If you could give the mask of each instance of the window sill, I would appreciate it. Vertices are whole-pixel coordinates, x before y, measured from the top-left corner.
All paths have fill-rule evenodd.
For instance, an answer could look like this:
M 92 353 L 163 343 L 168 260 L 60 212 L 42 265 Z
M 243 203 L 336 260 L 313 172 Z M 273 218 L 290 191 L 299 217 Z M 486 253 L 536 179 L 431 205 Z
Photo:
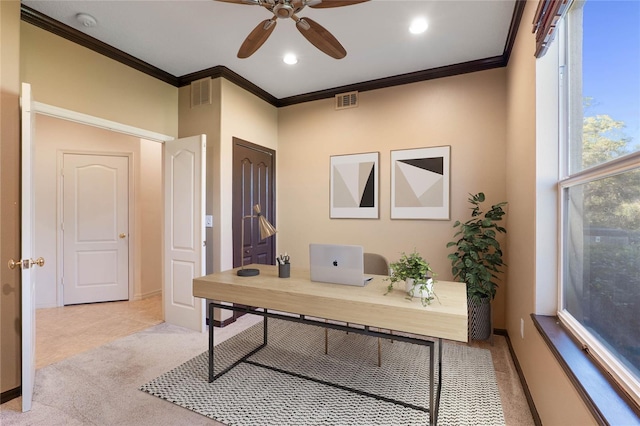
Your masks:
M 561 324 L 557 317 L 531 314 L 533 322 L 557 360 L 571 381 L 598 423 L 616 425 L 633 425 L 640 424 L 640 411 L 631 400 L 604 370 L 600 368 Z

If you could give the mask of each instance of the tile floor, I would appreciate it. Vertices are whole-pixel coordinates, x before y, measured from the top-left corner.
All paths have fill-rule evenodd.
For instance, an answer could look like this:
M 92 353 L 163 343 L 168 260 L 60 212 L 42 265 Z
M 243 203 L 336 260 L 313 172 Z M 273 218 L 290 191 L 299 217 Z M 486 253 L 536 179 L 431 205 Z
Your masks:
M 100 346 L 104 344 L 163 322 L 161 295 L 158 295 L 140 300 L 76 305 L 54 308 L 36 309 L 36 368 L 40 368 L 60 361 L 74 355 Z

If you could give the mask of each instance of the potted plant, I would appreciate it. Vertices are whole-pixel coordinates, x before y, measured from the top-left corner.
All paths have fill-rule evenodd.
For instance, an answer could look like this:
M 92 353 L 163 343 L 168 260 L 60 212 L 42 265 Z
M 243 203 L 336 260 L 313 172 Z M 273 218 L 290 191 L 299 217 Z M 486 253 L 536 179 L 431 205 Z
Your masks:
M 503 261 L 503 254 L 499 242 L 496 238 L 499 233 L 506 233 L 506 229 L 497 224 L 505 214 L 503 207 L 508 203 L 504 202 L 493 205 L 485 214 L 479 205 L 485 201 L 485 194 L 481 192 L 468 198 L 472 206 L 471 218 L 465 222 L 456 221 L 453 227 L 458 229 L 454 235 L 455 240 L 448 243 L 447 247 L 456 247 L 456 251 L 448 256 L 452 263 L 452 272 L 454 277 L 467 284 L 468 319 L 468 329 L 469 337 L 474 340 L 487 340 L 491 335 L 491 301 L 495 296 L 498 285 L 496 281 L 497 275 L 505 265 Z
M 420 297 L 423 306 L 427 306 L 436 296 L 433 287 L 435 274 L 428 263 L 415 251 L 408 255 L 403 252 L 401 258 L 396 262 L 390 263 L 391 275 L 386 279 L 390 282 L 388 286 L 385 295 L 392 291 L 395 283 L 401 281 L 405 282 L 405 289 L 407 293 L 407 298 Z

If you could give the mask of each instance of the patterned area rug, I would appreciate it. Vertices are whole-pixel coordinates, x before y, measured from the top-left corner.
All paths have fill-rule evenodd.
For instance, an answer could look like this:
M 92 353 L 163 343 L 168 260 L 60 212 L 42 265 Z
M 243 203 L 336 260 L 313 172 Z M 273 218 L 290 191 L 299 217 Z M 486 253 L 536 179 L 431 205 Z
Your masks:
M 142 386 L 140 390 L 229 425 L 428 425 L 429 413 L 415 409 L 411 405 L 428 407 L 429 369 L 429 347 L 382 339 L 383 366 L 377 368 L 377 338 L 334 330 L 329 330 L 329 355 L 324 355 L 324 329 L 307 325 L 269 319 L 269 341 L 267 346 L 249 358 L 250 363 L 241 363 L 212 383 L 208 383 L 208 356 L 205 352 Z M 487 350 L 445 343 L 443 347 L 443 380 L 438 425 L 505 425 L 491 354 Z M 263 332 L 262 324 L 258 324 L 215 347 L 215 373 L 219 372 L 261 344 Z M 253 363 L 258 363 L 380 396 L 382 400 L 272 370 Z M 386 401 L 383 398 L 398 400 L 409 406 Z

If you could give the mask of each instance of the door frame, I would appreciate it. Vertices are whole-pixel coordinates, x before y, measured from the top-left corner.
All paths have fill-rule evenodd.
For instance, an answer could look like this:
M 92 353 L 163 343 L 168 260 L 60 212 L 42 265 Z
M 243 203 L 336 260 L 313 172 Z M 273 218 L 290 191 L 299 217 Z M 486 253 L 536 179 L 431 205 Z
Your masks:
M 153 132 L 85 114 L 38 102 L 30 102 L 30 116 L 29 123 L 21 123 L 21 126 L 27 125 L 31 126 L 34 121 L 35 114 L 40 114 L 108 130 L 126 134 L 144 139 L 161 143 L 175 139 L 174 137 Z M 33 370 L 35 374 L 35 358 L 31 357 L 30 352 L 35 353 L 35 303 L 30 306 L 31 312 L 24 312 L 26 306 L 22 303 L 20 313 L 23 319 L 25 315 L 33 315 L 33 333 L 27 335 L 21 346 L 22 353 L 21 360 L 22 365 L 26 366 L 25 359 L 30 365 L 33 360 Z M 33 181 L 24 181 L 24 177 L 21 175 L 21 185 L 28 184 L 32 191 L 34 187 Z M 164 276 L 163 274 L 161 292 L 164 298 Z M 24 226 L 25 217 L 21 215 L 20 226 Z M 163 244 L 166 237 L 163 228 L 162 232 Z M 21 286 L 25 284 L 21 278 L 20 280 Z M 31 389 L 28 384 L 25 389 Z M 31 86 L 27 84 L 29 92 Z M 164 166 L 162 172 L 164 180 Z M 25 384 L 21 381 L 21 387 Z M 130 186 L 133 182 L 130 179 Z M 23 148 L 21 140 L 21 149 Z
M 33 212 L 34 202 L 34 171 L 32 167 L 35 153 L 33 138 L 33 120 L 34 114 L 31 87 L 29 83 L 22 83 L 20 94 L 20 126 L 21 130 L 20 139 L 20 180 L 21 184 L 20 193 L 20 277 L 19 281 L 20 287 L 20 324 L 21 328 L 20 337 L 21 363 L 20 367 L 21 373 L 20 381 L 22 400 L 22 412 L 31 411 L 35 386 L 36 368 L 36 354 L 35 350 L 36 332 L 35 299 L 35 288 L 36 278 L 32 268 L 31 259 L 33 255 L 35 218 Z
M 243 214 L 237 212 L 240 182 L 236 179 L 236 175 L 238 164 L 238 157 L 237 152 L 240 147 L 269 155 L 271 159 L 270 171 L 271 175 L 269 191 L 271 201 L 268 209 L 262 206 L 264 215 L 268 218 L 271 223 L 277 228 L 276 215 L 276 150 L 247 141 L 237 137 L 232 137 L 232 246 L 232 264 L 234 268 L 241 266 L 235 263 L 237 253 L 243 244 L 241 240 L 241 227 L 244 226 Z M 221 321 L 213 321 L 216 326 L 225 326 L 235 321 L 244 314 L 234 310 L 231 317 Z M 270 264 L 275 264 L 276 244 L 275 236 L 267 239 L 267 244 L 271 245 L 271 252 L 274 256 L 270 257 Z M 248 307 L 243 305 L 233 304 L 235 306 Z M 253 214 L 252 206 L 251 208 L 251 214 Z
M 135 225 L 135 189 L 134 174 L 133 152 L 113 152 L 82 150 L 60 150 L 57 155 L 57 190 L 56 203 L 58 223 L 57 232 L 57 239 L 56 256 L 57 260 L 56 283 L 57 287 L 56 296 L 57 307 L 64 307 L 64 286 L 62 281 L 64 268 L 64 245 L 62 224 L 63 214 L 63 199 L 64 195 L 62 173 L 64 155 L 68 154 L 77 155 L 103 156 L 126 157 L 128 160 L 128 263 L 128 299 L 133 300 L 135 293 L 133 284 L 137 269 L 134 260 L 134 255 L 133 242 L 136 238 Z
M 237 137 L 232 137 L 232 191 L 233 195 L 232 200 L 232 263 L 233 267 L 237 267 L 234 261 L 238 246 L 236 243 L 237 239 L 242 246 L 240 239 L 242 221 L 242 216 L 235 211 L 236 201 L 235 197 L 238 192 L 238 183 L 235 178 L 236 162 L 236 147 L 241 146 L 253 150 L 263 152 L 272 156 L 272 175 L 270 192 L 272 195 L 271 210 L 268 212 L 264 212 L 265 216 L 269 217 L 270 222 L 277 228 L 276 213 L 276 155 L 276 151 L 272 149 L 242 139 Z M 272 247 L 272 253 L 276 253 L 276 238 L 270 238 L 269 243 Z M 275 260 L 271 258 L 271 264 L 275 264 Z
M 128 135 L 164 144 L 164 142 L 174 140 L 174 137 L 123 124 L 40 102 L 31 101 L 31 116 L 33 120 L 40 114 L 77 123 Z M 59 228 L 56 250 L 56 256 L 58 257 L 56 277 L 56 301 L 58 306 L 63 306 L 63 300 L 61 287 L 61 262 L 60 255 L 62 248 Z M 129 297 L 131 301 L 134 295 L 134 290 L 132 274 L 134 269 L 132 267 L 134 254 L 131 245 L 134 238 L 129 238 L 129 260 L 130 264 L 129 271 Z M 130 156 L 129 163 L 129 186 L 135 187 L 133 153 L 122 153 Z M 129 217 L 131 226 L 135 226 L 135 214 L 132 202 L 133 189 L 130 193 Z M 61 178 L 59 173 L 62 157 L 59 157 L 57 167 L 57 189 L 60 194 Z M 60 223 L 62 206 L 56 197 L 58 206 L 56 213 Z M 70 152 L 83 153 L 83 151 L 75 150 L 65 150 L 61 152 Z M 162 295 L 164 285 L 163 283 L 161 289 Z M 107 151 L 106 155 L 113 154 Z M 90 151 L 97 153 L 102 151 Z

